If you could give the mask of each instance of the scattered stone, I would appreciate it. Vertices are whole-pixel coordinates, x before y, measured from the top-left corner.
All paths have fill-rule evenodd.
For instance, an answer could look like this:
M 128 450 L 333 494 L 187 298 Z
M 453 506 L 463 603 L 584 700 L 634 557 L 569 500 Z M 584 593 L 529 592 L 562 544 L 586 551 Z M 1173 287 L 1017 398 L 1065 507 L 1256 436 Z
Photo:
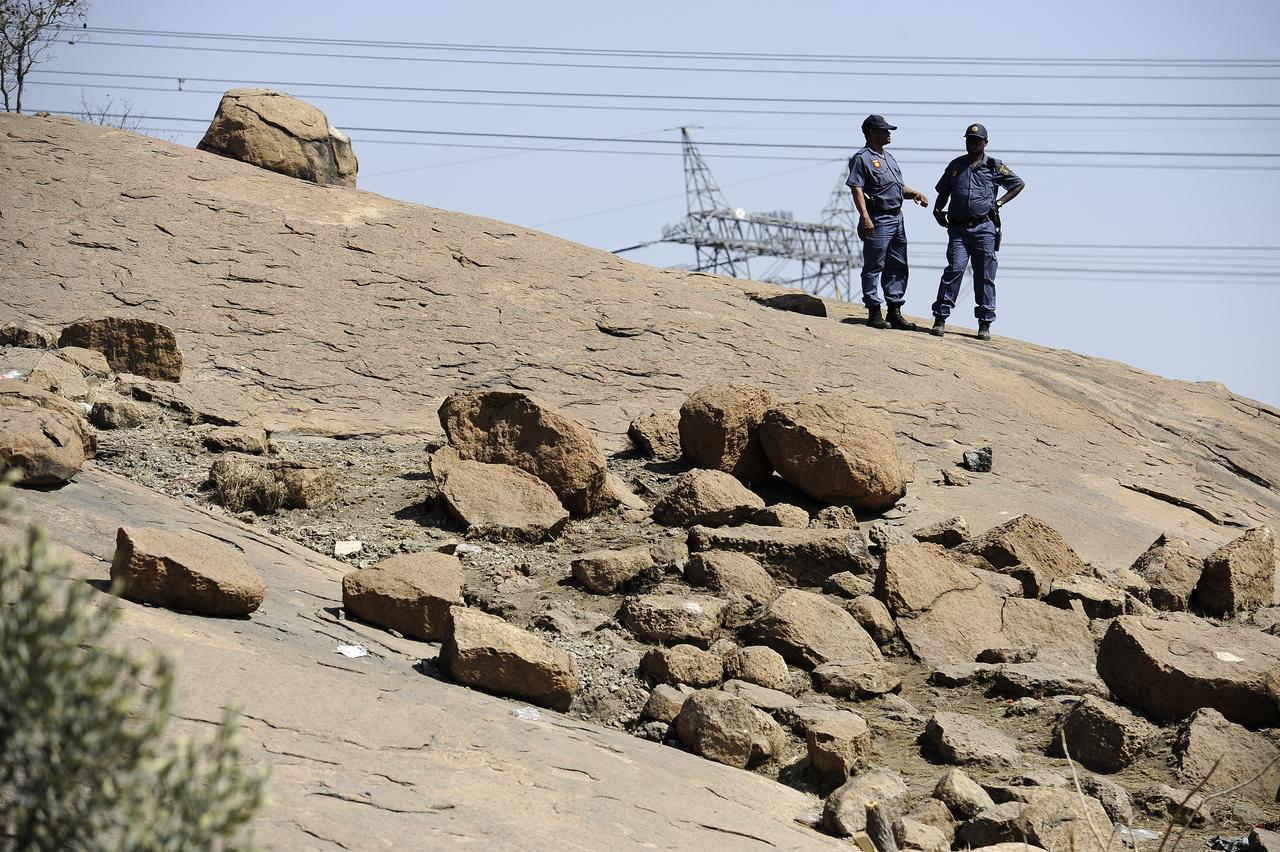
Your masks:
M 777 405 L 766 412 L 760 427 L 760 440 L 770 461 L 784 479 L 816 499 L 867 511 L 882 511 L 897 502 L 906 492 L 904 473 L 892 424 L 882 415 L 852 400 L 839 400 L 828 397 L 812 397 L 804 400 Z
M 247 616 L 261 606 L 266 589 L 264 581 L 248 564 L 239 550 L 213 538 L 190 531 L 176 532 L 158 529 L 120 527 L 110 571 L 112 580 L 122 583 L 122 595 L 131 600 L 176 610 L 211 616 Z
M 1043 702 L 1031 697 L 1023 697 L 1012 701 L 1005 707 L 1004 714 L 1007 717 L 1023 717 L 1031 715 L 1040 711 L 1045 706 Z
M 18 483 L 28 485 L 50 485 L 68 481 L 79 472 L 89 454 L 92 440 L 78 413 L 64 399 L 60 405 L 56 396 L 15 382 L 3 382 L 9 387 L 0 393 L 0 472 L 19 468 L 23 473 Z
M 686 698 L 694 692 L 693 688 L 681 685 L 664 684 L 655 686 L 641 711 L 641 718 L 670 724 L 674 722 L 678 716 Z
M 961 849 L 1006 850 L 1013 852 L 1029 848 L 1023 842 L 1024 836 L 1022 814 L 1026 804 L 1017 800 L 993 805 L 983 810 L 958 827 L 955 842 Z
M 295 178 L 319 184 L 355 188 L 358 165 L 349 137 L 329 123 L 324 113 L 315 107 L 283 92 L 259 88 L 240 88 L 227 91 L 222 97 L 214 117 L 197 148 Z
M 287 508 L 298 508 L 302 509 L 317 508 L 331 502 L 337 495 L 336 479 L 331 472 L 317 464 L 302 461 L 273 459 L 268 467 L 283 489 L 283 505 Z M 243 456 L 237 458 L 253 458 Z
M 909 819 L 933 828 L 940 832 L 949 850 L 955 835 L 957 824 L 950 810 L 939 800 L 931 798 L 918 802 L 912 810 L 905 815 L 904 819 Z
M 882 554 L 892 547 L 904 545 L 915 544 L 916 540 L 899 527 L 893 526 L 883 521 L 878 521 L 870 525 L 867 535 L 871 548 L 876 552 Z
M 797 313 L 809 316 L 824 317 L 828 316 L 825 304 L 822 299 L 807 293 L 796 292 L 770 296 L 756 294 L 749 297 L 760 304 L 778 310 Z
M 1121 784 L 1098 776 L 1086 775 L 1080 778 L 1081 789 L 1085 794 L 1099 801 L 1112 822 L 1130 826 L 1134 825 L 1134 817 L 1131 797 Z
M 342 580 L 343 607 L 348 614 L 369 623 L 429 642 L 441 641 L 446 635 L 450 608 L 462 603 L 463 573 L 461 562 L 454 556 L 429 551 L 392 556 L 370 567 L 346 574 Z
M 807 725 L 806 742 L 808 757 L 811 766 L 824 781 L 834 786 L 842 784 L 848 779 L 852 771 L 865 765 L 872 749 L 872 741 L 870 729 L 865 720 L 857 714 L 846 710 L 831 710 Z
M 980 663 L 1023 663 L 1035 661 L 1039 650 L 1032 645 L 1018 648 L 990 648 L 980 651 L 976 656 L 976 661 Z
M 1075 850 L 1079 852 L 1105 852 L 1108 840 L 1112 836 L 1113 826 L 1101 804 L 1088 796 L 1082 799 L 1075 790 L 1035 788 L 1028 793 L 1028 801 L 1022 809 L 1021 818 L 1026 824 L 1026 841 L 1049 850 Z
M 464 606 L 453 606 L 449 611 L 447 632 L 442 643 L 439 659 L 442 669 L 458 683 L 490 693 L 518 698 L 540 706 L 563 711 L 569 707 L 579 688 L 579 678 L 572 658 L 565 652 L 528 632 L 508 624 L 500 618 Z
M 884 604 L 876 598 L 869 595 L 862 595 L 847 602 L 845 608 L 872 638 L 879 646 L 884 646 L 895 638 L 897 633 L 896 625 Z
M 942 484 L 946 486 L 959 487 L 967 486 L 971 483 L 968 477 L 963 471 L 952 468 L 945 468 L 941 470 Z
M 821 529 L 859 530 L 860 526 L 854 510 L 848 506 L 842 505 L 826 506 L 818 512 L 809 524 L 810 528 Z
M 909 795 L 908 787 L 900 774 L 893 770 L 877 767 L 861 773 L 850 779 L 829 795 L 824 804 L 822 823 L 828 832 L 838 837 L 848 837 L 866 830 L 866 804 L 876 802 L 889 811 L 897 811 L 907 802 Z
M 692 554 L 685 568 L 686 579 L 693 585 L 705 587 L 719 593 L 728 598 L 736 615 L 740 616 L 752 610 L 765 605 L 779 594 L 777 585 L 761 565 L 750 557 L 742 554 L 715 550 Z
M 667 645 L 686 643 L 706 647 L 717 637 L 727 603 L 719 599 L 701 596 L 654 595 L 628 598 L 622 609 L 622 622 L 641 640 Z
M 679 644 L 669 648 L 652 648 L 641 658 L 640 671 L 656 683 L 685 684 L 695 687 L 708 687 L 718 685 L 725 674 L 722 659 L 717 655 L 688 644 Z
M 268 448 L 266 431 L 261 426 L 225 426 L 212 429 L 203 439 L 204 446 L 212 452 L 236 452 L 251 455 L 260 455 L 266 453 Z
M 816 688 L 826 694 L 843 698 L 863 699 L 894 692 L 901 687 L 901 678 L 892 664 L 886 661 L 866 661 L 853 662 L 835 661 L 816 666 L 812 673 Z
M 589 590 L 598 594 L 613 594 L 618 588 L 653 566 L 653 561 L 650 551 L 642 545 L 621 550 L 600 550 L 587 553 L 572 560 L 571 569 L 573 576 Z
M 810 519 L 809 513 L 801 507 L 785 503 L 771 505 L 757 511 L 746 522 L 750 524 L 760 526 L 770 526 L 803 529 L 809 527 Z
M 790 688 L 790 673 L 783 657 L 772 649 L 764 646 L 748 646 L 741 648 L 736 648 L 724 657 L 724 668 L 725 676 L 731 679 L 744 681 L 774 690 L 785 691 Z
M 1100 644 L 1096 668 L 1117 699 L 1160 720 L 1182 719 L 1203 707 L 1213 707 L 1230 720 L 1248 727 L 1280 726 L 1280 702 L 1277 698 L 1276 672 L 1280 670 L 1280 638 L 1242 627 L 1218 627 L 1190 620 L 1167 620 L 1123 615 L 1112 622 Z
M 935 686 L 953 688 L 991 683 L 1000 666 L 984 663 L 961 663 L 943 665 L 936 668 L 931 672 L 928 678 L 928 683 Z
M 703 690 L 686 697 L 675 723 L 680 740 L 687 748 L 708 759 L 739 768 L 748 768 L 768 760 L 780 753 L 784 734 L 776 722 L 741 698 L 716 690 Z
M 824 583 L 822 589 L 823 593 L 843 598 L 850 599 L 872 594 L 874 586 L 873 578 L 847 571 L 830 575 Z
M 961 769 L 952 767 L 941 776 L 932 793 L 933 797 L 946 805 L 949 810 L 957 819 L 964 820 L 971 819 L 983 810 L 994 807 L 995 803 L 984 789 Z
M 1205 559 L 1203 571 L 1192 595 L 1192 602 L 1195 607 L 1208 614 L 1225 617 L 1276 603 L 1277 575 L 1275 536 L 1269 526 L 1254 528 L 1216 550 Z
M 770 714 L 784 710 L 793 709 L 799 705 L 799 701 L 788 693 L 740 680 L 728 680 L 722 686 L 722 691 L 747 701 L 755 708 Z
M 107 378 L 111 375 L 111 368 L 104 354 L 98 351 L 82 347 L 70 346 L 59 349 L 56 353 L 57 357 L 77 368 L 84 377 L 91 380 L 92 384 Z
M 993 695 L 1011 698 L 1033 697 L 1038 698 L 1063 695 L 1090 695 L 1106 697 L 1110 694 L 1105 683 L 1090 669 L 1035 662 L 1000 665 L 995 672 L 991 691 Z
M 640 417 L 632 421 L 627 433 L 636 447 L 644 456 L 657 460 L 666 461 L 679 459 L 682 454 L 679 429 L 679 411 L 661 411 Z
M 1052 665 L 1063 669 L 1093 673 L 1093 662 L 1096 656 L 1094 636 L 1090 632 L 1090 621 L 1084 614 L 1072 609 L 1064 610 L 1038 600 L 1010 598 L 1003 602 L 1001 613 L 1003 631 L 1001 643 L 991 643 L 1011 647 L 1035 646 L 1037 650 L 1037 662 Z
M 89 416 L 90 422 L 99 429 L 108 430 L 140 427 L 145 419 L 144 414 L 141 407 L 129 401 L 121 399 L 99 399 L 93 403 Z
M 768 391 L 744 385 L 726 384 L 712 384 L 697 390 L 680 408 L 679 431 L 684 457 L 700 468 L 724 471 L 747 483 L 763 481 L 773 469 L 760 443 L 759 430 L 764 414 L 774 403 L 773 397 Z
M 777 582 L 800 587 L 821 587 L 830 575 L 849 570 L 869 574 L 876 566 L 859 531 L 784 528 L 745 525 L 730 528 L 693 527 L 689 536 L 689 549 L 694 552 L 715 550 L 743 553 L 757 560 Z
M 1160 784 L 1139 792 L 1136 803 L 1148 814 L 1159 819 L 1171 819 L 1182 825 L 1200 826 L 1205 823 L 1207 816 L 1203 811 L 1204 797 L 1191 791 Z
M 25 379 L 26 383 L 32 387 L 73 400 L 82 400 L 89 394 L 89 386 L 80 369 L 53 353 L 44 353 L 38 358 Z
M 439 408 L 439 418 L 450 443 L 462 458 L 480 462 L 513 465 L 537 477 L 550 486 L 570 513 L 576 516 L 590 515 L 609 506 L 611 501 L 606 488 L 608 471 L 604 455 L 589 432 L 583 426 L 552 407 L 524 393 L 500 391 L 453 393 Z
M 976 450 L 964 451 L 962 457 L 962 465 L 968 470 L 974 472 L 990 472 L 992 468 L 992 447 L 986 446 Z
M 879 662 L 883 659 L 879 648 L 853 617 L 836 604 L 818 594 L 792 589 L 784 592 L 767 606 L 762 614 L 744 630 L 744 635 L 753 642 L 771 647 L 792 664 L 810 669 L 823 663 L 837 661 L 860 662 L 866 661 Z
M 1227 720 L 1216 710 L 1206 708 L 1197 711 L 1179 726 L 1173 748 L 1178 764 L 1179 777 L 1193 788 L 1203 781 L 1217 762 L 1207 788 L 1212 789 L 1235 785 L 1256 776 L 1257 780 L 1238 791 L 1237 795 L 1262 806 L 1273 806 L 1280 801 L 1280 750 L 1267 739 Z
M 0 326 L 0 346 L 9 346 L 39 349 L 52 349 L 56 342 L 56 336 L 54 332 L 46 327 L 33 321 L 20 319 L 9 321 Z
M 687 526 L 700 525 L 714 527 L 737 524 L 745 521 L 764 507 L 763 500 L 730 474 L 717 470 L 695 469 L 679 476 L 670 492 L 658 502 L 653 511 L 654 520 L 669 526 Z
M 950 852 L 951 848 L 950 841 L 947 836 L 941 829 L 918 821 L 909 817 L 902 817 L 894 822 L 894 833 L 896 841 L 901 848 L 923 852 Z
M 456 459 L 432 468 L 437 478 L 440 503 L 450 516 L 466 526 L 469 537 L 497 540 L 536 542 L 558 535 L 568 521 L 569 515 L 554 492 L 545 482 L 515 466 Z M 649 552 L 641 548 L 647 561 Z
M 164 325 L 143 319 L 120 317 L 108 317 L 100 320 L 83 320 L 72 324 L 63 329 L 58 343 L 59 347 L 77 346 L 102 352 L 113 371 L 169 382 L 179 382 L 183 366 L 183 358 L 173 331 Z
M 1062 609 L 1072 609 L 1072 601 L 1078 601 L 1089 618 L 1094 619 L 1112 618 L 1125 613 L 1127 608 L 1125 592 L 1109 586 L 1098 578 L 1085 575 L 1074 575 L 1053 580 L 1044 601 Z
M 973 574 L 950 558 L 945 551 L 934 545 L 911 543 L 892 548 L 885 553 L 875 580 L 875 596 L 884 602 L 889 612 L 896 616 L 911 616 L 928 610 L 945 595 L 977 589 L 982 584 Z
M 977 538 L 961 546 L 962 550 L 980 555 L 997 571 L 1016 577 L 1023 583 L 1025 596 L 1037 599 L 1047 593 L 1053 580 L 1087 572 L 1087 567 L 1057 531 L 1033 516 L 1021 515 L 988 531 Z
M 1098 772 L 1116 772 L 1128 766 L 1146 747 L 1159 732 L 1154 726 L 1125 709 L 1093 695 L 1085 695 L 1078 703 L 1064 714 L 1056 727 L 1050 751 L 1059 756 L 1067 756 L 1062 753 L 1062 741 L 1064 737 L 1070 757 L 1091 770 Z
M 669 535 L 659 539 L 649 546 L 651 557 L 655 566 L 667 572 L 678 573 L 684 570 L 689 557 L 689 551 L 683 531 L 679 531 L 680 535 Z
M 1162 534 L 1135 562 L 1131 568 L 1149 584 L 1148 599 L 1151 605 L 1157 609 L 1171 611 L 1186 611 L 1189 607 L 1191 595 L 1199 579 L 1205 563 L 1192 544 L 1184 540 Z
M 974 717 L 958 713 L 940 711 L 935 713 L 929 721 L 922 737 L 922 743 L 929 748 L 945 763 L 963 765 L 979 765 L 988 767 L 1019 766 L 1022 762 L 1022 757 L 1015 743 L 1002 733 L 986 725 Z
M 917 529 L 912 535 L 915 539 L 921 542 L 941 545 L 948 548 L 955 547 L 968 541 L 971 536 L 969 528 L 964 518 L 957 516 Z

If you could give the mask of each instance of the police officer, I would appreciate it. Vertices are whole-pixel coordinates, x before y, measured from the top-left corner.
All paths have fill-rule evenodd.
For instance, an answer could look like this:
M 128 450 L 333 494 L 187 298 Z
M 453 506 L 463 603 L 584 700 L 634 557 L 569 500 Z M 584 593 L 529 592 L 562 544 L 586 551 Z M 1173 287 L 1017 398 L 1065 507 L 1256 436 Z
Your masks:
M 880 115 L 870 115 L 861 123 L 866 145 L 851 158 L 846 183 L 851 189 L 859 216 L 858 233 L 863 242 L 864 263 L 861 275 L 864 305 L 868 308 L 868 325 L 880 329 L 889 328 L 915 330 L 916 326 L 906 320 L 901 314 L 908 278 L 907 242 L 901 209 L 905 197 L 927 208 L 930 203 L 924 194 L 904 185 L 901 171 L 894 157 L 885 150 L 891 139 L 891 131 L 898 129 Z M 877 284 L 881 286 L 888 309 L 888 320 L 881 314 L 881 302 L 877 294 Z
M 990 341 L 990 326 L 995 318 L 995 280 L 997 265 L 999 208 L 1017 196 L 1025 186 L 1024 182 L 999 160 L 985 154 L 989 134 L 984 125 L 975 123 L 968 126 L 965 134 L 966 154 L 951 161 L 936 186 L 938 194 L 934 216 L 948 231 L 947 266 L 941 277 L 936 301 L 931 305 L 935 321 L 930 333 L 940 337 L 944 335 L 946 321 L 954 307 L 966 266 L 972 261 L 975 296 L 975 315 L 979 322 L 978 338 Z M 1006 194 L 997 199 L 997 187 L 1004 189 Z M 950 211 L 945 210 L 949 199 Z

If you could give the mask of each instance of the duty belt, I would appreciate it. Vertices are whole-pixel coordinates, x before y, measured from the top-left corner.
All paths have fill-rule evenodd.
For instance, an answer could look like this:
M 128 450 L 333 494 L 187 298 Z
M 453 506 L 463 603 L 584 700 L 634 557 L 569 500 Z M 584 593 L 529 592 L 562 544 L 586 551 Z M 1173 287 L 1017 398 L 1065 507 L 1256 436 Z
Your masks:
M 874 215 L 891 214 L 895 214 L 901 212 L 901 205 L 890 208 L 874 200 L 868 204 L 868 212 Z

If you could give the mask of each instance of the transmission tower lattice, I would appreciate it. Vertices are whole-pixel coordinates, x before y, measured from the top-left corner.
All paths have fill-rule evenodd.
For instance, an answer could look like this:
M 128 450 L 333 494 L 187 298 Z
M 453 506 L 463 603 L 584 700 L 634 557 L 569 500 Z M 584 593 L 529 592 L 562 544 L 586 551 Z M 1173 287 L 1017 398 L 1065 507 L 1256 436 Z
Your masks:
M 743 278 L 750 277 L 750 257 L 800 261 L 800 276 L 781 283 L 813 293 L 849 300 L 860 288 L 855 289 L 856 270 L 861 264 L 861 246 L 853 226 L 853 206 L 842 175 L 823 212 L 822 223 L 799 222 L 786 213 L 749 214 L 741 208 L 730 208 L 685 127 L 681 130 L 688 213 L 683 220 L 665 229 L 660 241 L 693 245 L 696 255 L 695 270 Z

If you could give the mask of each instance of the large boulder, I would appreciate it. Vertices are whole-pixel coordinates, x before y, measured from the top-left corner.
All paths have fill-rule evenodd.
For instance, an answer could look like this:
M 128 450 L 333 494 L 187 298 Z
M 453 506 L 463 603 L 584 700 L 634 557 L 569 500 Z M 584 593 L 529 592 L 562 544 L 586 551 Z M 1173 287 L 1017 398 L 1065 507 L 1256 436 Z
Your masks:
M 957 846 L 990 852 L 1012 852 L 1030 849 L 1085 852 L 1105 852 L 1113 832 L 1113 826 L 1101 804 L 1091 797 L 1081 797 L 1075 790 L 1048 788 L 1030 788 L 1025 795 L 1026 801 L 1010 801 L 982 811 L 958 830 L 956 840 Z
M 1206 787 L 1216 789 L 1253 779 L 1257 779 L 1239 790 L 1238 795 L 1264 807 L 1274 807 L 1280 799 L 1280 750 L 1266 738 L 1229 721 L 1214 709 L 1205 708 L 1195 712 L 1178 729 L 1173 747 L 1181 779 L 1190 786 L 1197 787 L 1213 772 Z
M 905 805 L 909 797 L 909 790 L 901 775 L 894 770 L 878 767 L 854 776 L 829 795 L 824 804 L 822 820 L 824 829 L 838 837 L 848 837 L 866 830 L 866 806 L 871 802 L 878 802 L 885 810 L 897 812 Z
M 457 682 L 490 693 L 518 698 L 538 705 L 562 711 L 568 708 L 579 688 L 578 674 L 571 657 L 565 652 L 528 632 L 508 624 L 499 618 L 468 607 L 454 606 L 449 611 L 449 625 L 439 656 L 442 669 Z
M 984 766 L 994 768 L 1019 766 L 1022 762 L 1022 757 L 1016 744 L 1004 734 L 988 726 L 976 718 L 964 714 L 946 711 L 938 711 L 930 719 L 921 740 L 939 759 L 948 764 Z
M 65 401 L 48 393 L 7 381 L 0 384 L 6 387 L 0 394 L 0 472 L 15 469 L 22 470 L 21 484 L 48 485 L 66 482 L 79 472 L 85 461 L 92 453 L 93 439 L 80 414 Z
M 422 552 L 392 556 L 368 568 L 348 573 L 342 580 L 343 606 L 347 612 L 359 619 L 382 627 L 396 630 L 405 635 L 431 642 L 441 641 L 446 633 L 450 608 L 462 603 L 463 571 L 461 562 L 454 556 L 436 552 Z
M 850 506 L 857 510 L 880 511 L 894 505 L 906 492 L 905 478 L 892 424 L 883 416 L 854 401 L 819 396 L 778 405 L 766 411 L 760 429 L 760 439 L 770 462 L 783 478 L 816 499 Z
M 688 543 L 691 552 L 712 551 L 727 551 L 745 554 L 755 559 L 780 583 L 804 587 L 822 587 L 829 576 L 845 571 L 866 574 L 874 570 L 876 561 L 870 554 L 860 531 L 832 529 L 801 529 L 766 526 L 745 525 L 728 528 L 694 527 L 690 532 Z
M 644 456 L 663 461 L 675 460 L 682 456 L 679 428 L 679 413 L 675 411 L 660 411 L 634 419 L 629 426 L 628 434 L 634 444 Z
M 699 389 L 681 406 L 678 426 L 684 457 L 699 468 L 724 471 L 747 483 L 763 481 L 773 469 L 761 445 L 758 430 L 764 414 L 775 402 L 768 391 L 744 385 L 714 384 Z
M 358 164 L 348 136 L 331 125 L 322 111 L 285 93 L 268 89 L 231 89 L 223 95 L 213 119 L 197 148 L 226 157 L 243 161 L 258 167 L 322 185 L 355 187 Z
M 34 321 L 18 319 L 5 322 L 0 328 L 0 346 L 9 346 L 40 349 L 49 349 L 54 347 L 56 343 L 56 336 L 54 332 L 46 327 Z
M 1055 733 L 1051 751 L 1062 756 L 1060 747 L 1065 738 L 1067 754 L 1081 764 L 1094 771 L 1108 773 L 1118 771 L 1128 766 L 1146 747 L 1158 733 L 1157 728 L 1126 709 L 1093 695 L 1086 695 L 1064 714 Z
M 875 576 L 874 594 L 894 616 L 912 616 L 930 610 L 944 595 L 976 589 L 982 583 L 975 575 L 950 557 L 938 545 L 910 544 L 890 548 L 885 552 Z
M 248 564 L 239 550 L 211 537 L 189 531 L 177 532 L 158 529 L 121 527 L 118 531 L 115 550 L 110 570 L 112 580 L 121 583 L 123 596 L 131 600 L 176 610 L 211 616 L 247 616 L 261 605 L 266 589 L 264 581 Z
M 933 791 L 933 797 L 943 802 L 956 818 L 962 820 L 971 819 L 983 810 L 994 807 L 995 803 L 985 789 L 959 768 L 951 768 L 940 777 Z
M 604 455 L 589 432 L 580 424 L 553 408 L 523 393 L 500 391 L 456 393 L 445 400 L 439 410 L 439 418 L 450 443 L 463 458 L 481 462 L 513 465 L 537 477 L 550 486 L 570 513 L 576 516 L 590 515 L 614 503 L 606 484 L 608 471 Z
M 984 559 L 996 570 L 1016 577 L 1022 583 L 1026 597 L 1039 598 L 1048 592 L 1053 580 L 1087 572 L 1087 567 L 1057 531 L 1040 520 L 1030 515 L 1021 515 L 990 530 L 958 548 L 964 552 L 976 554 Z
M 556 495 L 546 483 L 522 469 L 506 464 L 494 464 L 458 459 L 442 467 L 443 481 L 439 483 L 439 498 L 448 513 L 466 526 L 468 536 L 490 539 L 537 542 L 557 535 L 568 521 L 569 515 Z
M 587 589 L 598 594 L 612 594 L 620 587 L 654 565 L 650 551 L 642 545 L 618 550 L 602 550 L 592 551 L 581 555 L 571 561 L 571 574 Z
M 621 622 L 641 640 L 666 645 L 686 643 L 705 648 L 717 638 L 727 605 L 725 601 L 713 597 L 652 594 L 628 599 L 622 608 Z
M 716 470 L 695 469 L 679 476 L 670 492 L 657 503 L 653 511 L 654 520 L 669 526 L 684 526 L 703 525 L 713 527 L 737 524 L 746 520 L 765 506 L 763 500 L 730 474 Z
M 871 753 L 872 747 L 871 731 L 865 719 L 855 713 L 846 710 L 832 709 L 821 714 L 806 725 L 805 737 L 808 757 L 811 767 L 825 781 L 833 786 L 843 784 L 854 770 L 866 764 Z
M 785 691 L 790 688 L 790 674 L 785 660 L 773 649 L 763 646 L 749 646 L 735 649 L 723 658 L 723 666 L 726 677 L 758 685 L 770 689 Z
M 639 669 L 654 682 L 697 687 L 717 686 L 724 677 L 724 662 L 718 655 L 689 644 L 678 644 L 670 648 L 662 647 L 651 648 L 641 659 Z
M 1203 559 L 1192 544 L 1184 540 L 1161 534 L 1135 562 L 1131 568 L 1148 583 L 1148 599 L 1151 605 L 1157 609 L 1171 611 L 1186 611 L 1189 607 L 1191 595 L 1201 575 L 1204 564 Z
M 89 386 L 80 368 L 54 353 L 45 353 L 40 356 L 32 367 L 25 380 L 28 385 L 72 400 L 82 400 L 89 394 Z
M 708 588 L 729 599 L 740 613 L 765 605 L 778 595 L 778 587 L 772 578 L 759 563 L 749 556 L 739 553 L 712 550 L 696 553 L 690 556 L 685 569 L 685 577 L 691 584 Z
M 812 674 L 815 687 L 821 692 L 838 697 L 864 699 L 897 691 L 901 685 L 901 678 L 894 666 L 889 662 L 864 659 L 856 661 L 838 661 L 821 664 L 813 669 Z
M 1264 525 L 1250 530 L 1238 538 L 1222 546 L 1205 558 L 1203 571 L 1192 595 L 1193 605 L 1202 612 L 1218 616 L 1229 616 L 1275 603 L 1277 574 L 1275 537 L 1270 527 Z
M 59 339 L 59 347 L 81 347 L 102 352 L 113 371 L 169 382 L 179 382 L 183 367 L 183 357 L 173 331 L 164 325 L 144 319 L 125 317 L 107 317 L 102 319 L 78 321 L 64 328 Z
M 792 589 L 784 592 L 767 606 L 762 614 L 743 631 L 750 641 L 773 648 L 792 664 L 810 669 L 827 662 L 883 661 L 881 652 L 872 639 L 850 614 L 829 599 L 815 593 Z
M 739 768 L 748 768 L 780 754 L 784 733 L 775 721 L 743 699 L 718 690 L 703 690 L 685 698 L 675 724 L 679 738 L 686 747 L 705 758 Z
M 1228 719 L 1248 727 L 1280 726 L 1280 638 L 1242 627 L 1217 627 L 1203 622 L 1124 616 L 1114 619 L 1100 643 L 1097 664 L 1098 672 L 1119 700 L 1161 720 L 1179 720 L 1206 706 L 1215 709 Z

